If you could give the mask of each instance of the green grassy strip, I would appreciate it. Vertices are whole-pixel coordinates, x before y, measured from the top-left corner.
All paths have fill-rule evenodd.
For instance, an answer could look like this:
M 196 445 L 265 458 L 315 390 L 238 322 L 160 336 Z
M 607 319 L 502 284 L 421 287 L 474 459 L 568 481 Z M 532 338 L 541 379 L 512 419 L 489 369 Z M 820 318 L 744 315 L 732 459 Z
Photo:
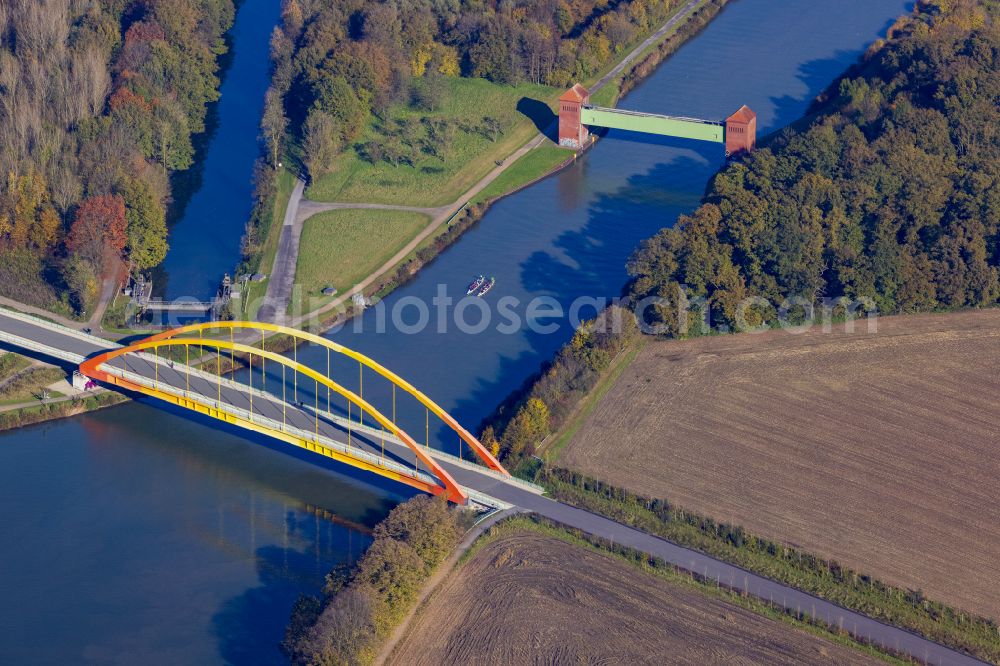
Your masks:
M 475 205 L 483 205 L 524 188 L 548 175 L 565 163 L 573 159 L 573 154 L 565 149 L 546 143 L 530 151 L 501 173 L 496 179 L 477 194 L 471 203 Z
M 446 78 L 447 89 L 439 109 L 432 112 L 417 110 L 405 105 L 396 105 L 386 114 L 393 125 L 407 128 L 408 135 L 400 139 L 409 161 L 394 165 L 384 161 L 373 163 L 362 157 L 359 150 L 367 141 L 385 141 L 388 133 L 383 122 L 373 116 L 361 138 L 338 156 L 334 170 L 313 182 L 307 192 L 309 198 L 320 201 L 370 202 L 422 206 L 439 206 L 454 202 L 494 167 L 494 162 L 505 158 L 532 138 L 537 131 L 533 120 L 517 109 L 526 102 L 541 110 L 549 106 L 549 118 L 561 90 L 547 86 L 525 83 L 514 86 L 497 84 L 478 78 Z M 442 119 L 454 123 L 456 128 L 451 142 L 433 142 L 429 137 L 425 121 Z M 495 139 L 482 130 L 483 118 L 488 115 L 498 118 L 504 132 Z M 436 145 L 442 154 L 430 153 L 428 145 Z
M 373 271 L 389 260 L 430 222 L 428 216 L 419 213 L 385 210 L 352 209 L 330 211 L 317 214 L 306 221 L 303 229 L 296 269 L 296 284 L 301 287 L 300 298 L 308 299 L 304 310 L 293 298 L 288 309 L 295 311 L 311 311 L 332 300 L 336 296 L 322 296 L 322 289 L 333 286 L 343 295 Z
M 52 367 L 34 367 L 22 371 L 2 386 L 0 386 L 0 404 L 16 404 L 37 398 L 45 387 L 67 377 L 63 369 Z
M 7 380 L 30 365 L 30 361 L 25 357 L 11 352 L 0 355 L 0 382 Z

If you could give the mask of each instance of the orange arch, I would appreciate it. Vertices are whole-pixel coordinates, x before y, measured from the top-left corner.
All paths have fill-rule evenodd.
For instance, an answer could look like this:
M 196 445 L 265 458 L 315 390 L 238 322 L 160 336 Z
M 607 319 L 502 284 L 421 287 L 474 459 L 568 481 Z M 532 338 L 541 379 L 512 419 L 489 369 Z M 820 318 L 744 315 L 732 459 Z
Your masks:
M 174 339 L 160 334 L 128 346 L 115 349 L 88 359 L 80 365 L 80 372 L 92 379 L 121 386 L 140 392 L 148 392 L 148 388 L 136 384 L 100 369 L 102 365 L 120 356 L 145 350 L 169 347 L 182 347 L 199 346 L 259 356 L 293 369 L 329 388 L 364 410 L 382 426 L 403 442 L 444 486 L 427 489 L 434 493 L 447 492 L 449 499 L 463 505 L 468 499 L 466 494 L 449 473 L 420 447 L 412 437 L 361 397 L 325 376 L 280 354 L 252 347 L 239 343 L 208 339 Z
M 325 347 L 330 350 L 358 361 L 414 397 L 457 434 L 475 453 L 486 466 L 506 476 L 511 476 L 500 462 L 483 446 L 479 440 L 457 422 L 454 418 L 427 396 L 401 377 L 372 359 L 358 352 L 320 336 L 296 329 L 276 324 L 261 322 L 237 321 L 221 321 L 217 322 L 196 323 L 167 330 L 149 337 L 145 340 L 160 340 L 173 338 L 188 333 L 200 333 L 211 330 L 230 329 L 248 329 L 281 333 Z M 253 352 L 259 354 L 260 350 Z

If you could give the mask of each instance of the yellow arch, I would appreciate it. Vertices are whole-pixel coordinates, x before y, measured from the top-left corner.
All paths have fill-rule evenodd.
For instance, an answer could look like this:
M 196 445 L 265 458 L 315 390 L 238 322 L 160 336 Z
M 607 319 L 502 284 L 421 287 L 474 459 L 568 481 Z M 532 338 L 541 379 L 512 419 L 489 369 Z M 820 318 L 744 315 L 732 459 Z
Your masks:
M 296 329 L 272 323 L 241 321 L 220 321 L 197 323 L 171 329 L 147 338 L 147 340 L 159 340 L 171 338 L 188 333 L 222 329 L 251 329 L 281 333 L 316 344 L 358 361 L 393 383 L 414 397 L 453 430 L 472 449 L 485 465 L 507 476 L 511 475 L 492 454 L 479 441 L 442 408 L 422 392 L 398 375 L 367 356 L 320 336 Z
M 443 483 L 445 487 L 425 488 L 418 478 L 405 477 L 405 482 L 416 481 L 415 486 L 435 492 L 446 491 L 453 502 L 464 504 L 467 500 L 467 495 L 452 477 L 403 430 L 361 397 L 325 376 L 280 354 L 255 348 L 244 344 L 210 339 L 177 339 L 169 337 L 154 339 L 161 336 L 153 337 L 128 346 L 112 350 L 86 360 L 80 367 L 80 372 L 93 379 L 148 393 L 149 389 L 118 377 L 100 369 L 100 366 L 120 356 L 145 350 L 179 346 L 187 347 L 200 346 L 258 356 L 291 368 L 329 388 L 364 410 L 382 426 L 410 448 L 435 476 Z

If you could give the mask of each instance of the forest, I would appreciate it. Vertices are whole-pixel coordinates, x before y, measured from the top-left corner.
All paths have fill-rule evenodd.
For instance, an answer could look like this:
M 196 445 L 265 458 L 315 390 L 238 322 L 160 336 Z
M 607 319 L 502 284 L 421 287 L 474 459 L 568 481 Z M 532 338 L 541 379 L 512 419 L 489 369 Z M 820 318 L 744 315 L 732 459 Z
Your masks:
M 628 263 L 631 296 L 638 301 L 655 297 L 659 304 L 644 309 L 644 325 L 668 336 L 706 333 L 705 320 L 715 329 L 742 330 L 774 323 L 786 298 L 804 315 L 812 303 L 851 301 L 887 314 L 996 305 L 1000 297 L 998 225 L 1000 221 L 1000 33 L 987 3 L 939 1 L 920 3 L 916 13 L 900 19 L 837 86 L 806 125 L 787 129 L 743 160 L 734 161 L 714 178 L 701 207 L 644 242 Z M 681 316 L 685 302 L 694 316 Z
M 284 0 L 282 28 L 274 33 L 271 46 L 275 72 L 262 127 L 273 160 L 277 161 L 281 141 L 289 127 L 302 151 L 302 162 L 312 179 L 324 174 L 341 151 L 358 139 L 372 117 L 384 117 L 390 105 L 404 104 L 433 111 L 440 102 L 446 77 L 478 77 L 500 84 L 532 83 L 563 87 L 594 74 L 636 38 L 661 25 L 680 0 L 384 0 L 376 3 L 359 0 Z M 388 132 L 386 142 L 360 147 L 366 159 L 397 164 L 407 161 L 406 147 L 416 144 L 404 126 Z M 430 122 L 426 130 L 428 151 L 447 147 L 458 128 L 447 122 Z M 504 130 L 488 113 L 476 127 L 461 128 L 489 136 L 494 140 Z
M 235 9 L 232 0 L 11 0 L 0 3 L 0 292 L 17 300 L 80 317 L 95 306 L 102 280 L 130 271 L 144 271 L 162 262 L 167 250 L 165 212 L 171 198 L 169 173 L 191 167 L 194 156 L 192 136 L 205 131 L 206 105 L 218 98 L 218 57 L 226 51 L 222 36 L 232 23 Z

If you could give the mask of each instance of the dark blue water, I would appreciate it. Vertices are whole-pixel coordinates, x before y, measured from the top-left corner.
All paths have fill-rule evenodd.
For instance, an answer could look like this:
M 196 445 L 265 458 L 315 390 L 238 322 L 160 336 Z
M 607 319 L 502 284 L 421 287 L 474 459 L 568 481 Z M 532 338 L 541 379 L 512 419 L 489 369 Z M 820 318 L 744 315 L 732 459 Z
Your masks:
M 239 432 L 222 430 L 206 420 L 142 403 L 0 434 L 0 505 L 4 513 L 0 576 L 0 663 L 267 664 L 283 662 L 278 648 L 292 603 L 300 593 L 317 594 L 325 575 L 336 563 L 356 561 L 371 540 L 364 528 L 373 526 L 409 492 L 397 487 L 358 480 L 276 450 Z M 333 510 L 335 515 L 318 514 L 316 509 Z
M 241 239 L 251 212 L 253 165 L 259 154 L 258 134 L 264 98 L 269 82 L 269 45 L 271 33 L 279 19 L 280 0 L 242 0 L 229 39 L 228 66 L 222 74 L 221 98 L 210 112 L 210 134 L 202 139 L 204 147 L 192 172 L 179 175 L 175 182 L 175 195 L 178 200 L 172 211 L 168 255 L 156 277 L 155 289 L 169 299 L 184 297 L 205 300 L 215 295 L 224 273 L 231 272 L 241 259 Z
M 503 297 L 518 299 L 520 320 L 529 320 L 526 304 L 541 297 L 559 306 L 567 316 L 572 303 L 581 296 L 599 299 L 617 296 L 626 280 L 625 262 L 640 241 L 696 207 L 710 178 L 725 161 L 721 145 L 612 131 L 574 166 L 541 183 L 496 204 L 483 219 L 412 282 L 383 301 L 384 313 L 371 310 L 361 319 L 362 327 L 332 333 L 330 338 L 365 353 L 412 381 L 468 427 L 473 428 L 573 335 L 568 316 L 538 320 L 556 327 L 550 334 L 522 327 L 509 334 L 496 329 L 504 319 L 496 309 Z M 910 4 L 902 0 L 847 0 L 823 3 L 810 0 L 735 0 L 695 39 L 687 44 L 619 104 L 621 108 L 722 120 L 745 103 L 758 113 L 758 133 L 770 133 L 800 117 L 817 94 L 856 59 Z M 430 310 L 430 326 L 418 333 L 402 332 L 391 324 L 394 309 L 405 326 L 419 323 L 417 302 L 429 303 L 443 286 L 451 296 L 461 297 L 473 275 L 496 275 L 498 283 L 485 299 L 491 306 L 492 325 L 483 332 L 465 333 L 452 323 L 441 333 L 436 325 L 436 310 Z M 423 409 L 401 409 L 403 427 L 422 441 L 425 427 Z M 387 385 L 370 381 L 365 387 L 365 397 L 384 405 L 389 402 Z M 455 453 L 458 439 L 440 428 L 437 445 Z M 298 355 L 321 367 L 325 363 L 324 352 L 316 350 Z M 465 321 L 480 322 L 476 308 L 469 308 Z M 581 317 L 592 317 L 596 308 L 584 306 Z M 379 316 L 389 323 L 380 333 Z
M 333 564 L 354 560 L 368 543 L 364 530 L 410 492 L 371 476 L 290 455 L 292 450 L 187 414 L 148 404 L 133 405 L 0 435 L 0 509 L 5 517 L 0 549 L 0 664 L 107 662 L 154 664 L 278 663 L 278 645 L 293 600 L 299 592 L 316 592 Z M 540 295 L 565 308 L 578 296 L 616 296 L 626 278 L 623 264 L 638 242 L 694 207 L 723 158 L 718 145 L 650 139 L 613 132 L 569 170 L 497 204 L 482 221 L 411 283 L 384 302 L 390 312 L 404 302 L 403 321 L 412 323 L 416 302 L 430 302 L 441 284 L 458 297 L 475 273 L 496 274 L 499 282 L 484 302 L 516 297 L 523 305 L 511 312 L 524 318 L 523 304 Z M 745 102 L 757 112 L 762 133 L 788 124 L 907 7 L 901 0 L 738 0 L 621 103 L 624 108 L 722 119 Z M 170 295 L 210 295 L 220 274 L 234 266 L 249 205 L 249 181 L 266 72 L 267 36 L 276 19 L 278 0 L 246 0 L 236 20 L 234 61 L 226 74 L 217 130 L 205 166 L 202 184 L 175 230 L 168 262 Z M 405 376 L 472 428 L 572 335 L 565 316 L 543 321 L 559 324 L 553 334 L 520 328 L 507 335 L 492 326 L 480 334 L 462 333 L 453 325 L 412 334 L 374 331 L 377 311 L 360 318 L 363 332 L 339 331 L 332 338 L 365 352 Z M 403 420 L 408 430 L 422 442 L 424 412 L 410 409 Z M 325 370 L 325 352 L 305 348 L 298 356 Z M 344 366 L 344 384 L 355 388 L 356 367 Z M 365 396 L 375 399 L 380 384 L 365 378 Z M 453 449 L 452 437 L 436 443 Z M 314 506 L 332 512 L 318 518 Z

